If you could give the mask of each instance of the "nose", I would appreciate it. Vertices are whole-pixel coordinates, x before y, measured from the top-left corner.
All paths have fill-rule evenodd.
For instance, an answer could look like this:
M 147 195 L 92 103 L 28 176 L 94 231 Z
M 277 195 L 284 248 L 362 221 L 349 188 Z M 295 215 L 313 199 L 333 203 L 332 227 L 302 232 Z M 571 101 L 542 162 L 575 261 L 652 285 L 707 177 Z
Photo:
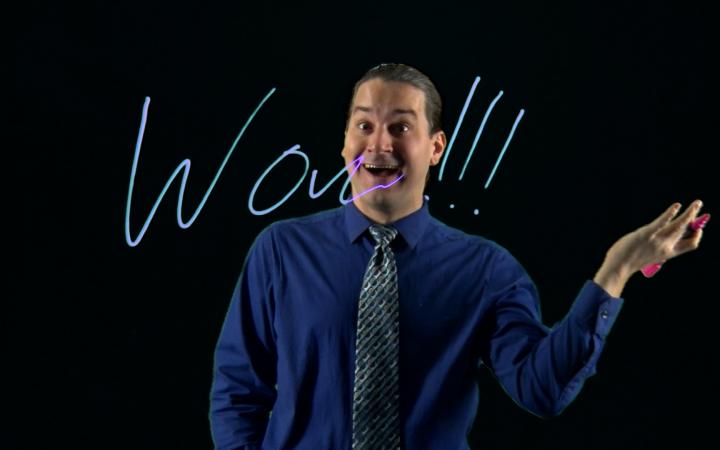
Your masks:
M 380 153 L 393 151 L 393 137 L 389 131 L 384 127 L 380 127 L 371 137 L 368 142 L 368 151 L 374 151 Z

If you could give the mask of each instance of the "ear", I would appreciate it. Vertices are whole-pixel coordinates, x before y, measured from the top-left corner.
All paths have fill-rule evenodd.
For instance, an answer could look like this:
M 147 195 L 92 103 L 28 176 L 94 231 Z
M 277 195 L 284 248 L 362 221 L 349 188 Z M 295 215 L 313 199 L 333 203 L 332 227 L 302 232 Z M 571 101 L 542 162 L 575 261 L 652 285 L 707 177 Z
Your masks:
M 430 165 L 433 166 L 438 164 L 442 157 L 445 148 L 447 143 L 445 132 L 441 130 L 435 133 L 431 138 L 432 142 L 432 152 Z

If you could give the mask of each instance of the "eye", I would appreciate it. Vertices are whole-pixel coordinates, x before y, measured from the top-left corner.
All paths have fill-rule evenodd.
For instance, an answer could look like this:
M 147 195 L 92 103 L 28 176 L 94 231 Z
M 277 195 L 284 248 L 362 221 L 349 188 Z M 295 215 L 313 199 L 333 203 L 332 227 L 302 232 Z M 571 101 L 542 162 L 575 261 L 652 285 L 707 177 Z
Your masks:
M 399 124 L 395 124 L 391 127 L 392 132 L 401 134 L 402 133 L 406 133 L 410 128 L 408 124 L 404 123 L 397 123 Z
M 370 129 L 370 124 L 366 122 L 361 122 L 357 124 L 357 128 L 361 130 L 362 131 L 366 131 Z

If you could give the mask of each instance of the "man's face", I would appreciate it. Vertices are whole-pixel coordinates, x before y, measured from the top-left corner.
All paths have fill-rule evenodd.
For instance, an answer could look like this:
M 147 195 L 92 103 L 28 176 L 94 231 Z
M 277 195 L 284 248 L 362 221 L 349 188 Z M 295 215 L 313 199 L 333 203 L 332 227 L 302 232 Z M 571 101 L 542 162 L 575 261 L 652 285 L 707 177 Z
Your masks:
M 375 186 L 393 184 L 387 188 L 377 188 L 357 198 L 355 202 L 361 211 L 373 210 L 401 217 L 421 207 L 426 176 L 430 165 L 438 164 L 445 146 L 445 136 L 442 130 L 430 135 L 425 110 L 425 95 L 423 91 L 409 84 L 400 82 L 389 82 L 376 78 L 365 82 L 358 88 L 351 107 L 351 112 L 346 128 L 344 146 L 342 153 L 348 172 L 351 173 L 355 166 L 352 162 L 362 155 L 363 163 L 351 178 L 352 194 L 355 196 Z M 388 167 L 385 169 L 373 168 L 373 166 Z

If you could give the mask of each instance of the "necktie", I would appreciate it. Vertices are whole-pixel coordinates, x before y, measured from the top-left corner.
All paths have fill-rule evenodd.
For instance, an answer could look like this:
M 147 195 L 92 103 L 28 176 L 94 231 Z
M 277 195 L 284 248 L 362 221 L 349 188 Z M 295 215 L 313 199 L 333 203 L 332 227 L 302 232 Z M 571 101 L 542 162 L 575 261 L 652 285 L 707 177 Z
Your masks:
M 376 243 L 365 274 L 359 301 L 357 331 L 355 377 L 353 405 L 353 429 L 352 450 L 380 450 L 400 448 L 399 425 L 399 363 L 399 315 L 397 273 L 396 262 L 389 243 L 397 236 L 397 230 L 389 226 L 371 225 L 370 232 Z

